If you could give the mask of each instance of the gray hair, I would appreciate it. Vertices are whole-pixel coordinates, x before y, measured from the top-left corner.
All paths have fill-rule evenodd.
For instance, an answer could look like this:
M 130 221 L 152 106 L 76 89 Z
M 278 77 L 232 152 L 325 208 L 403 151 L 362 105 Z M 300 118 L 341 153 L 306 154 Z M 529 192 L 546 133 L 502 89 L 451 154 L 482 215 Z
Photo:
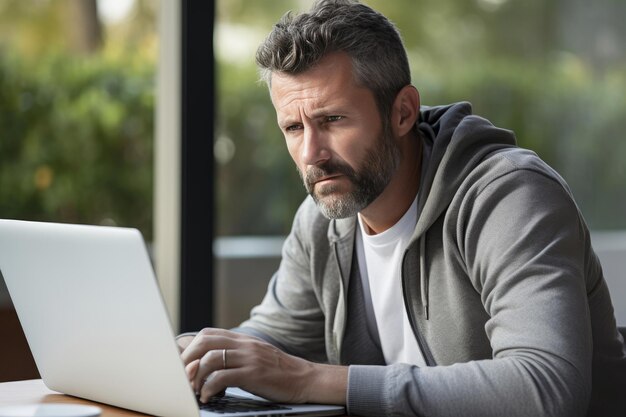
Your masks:
M 295 16 L 290 12 L 283 16 L 257 50 L 256 61 L 260 69 L 261 79 L 270 85 L 272 72 L 296 74 L 304 72 L 314 66 L 327 54 L 333 52 L 345 52 L 350 56 L 356 83 L 372 91 L 382 118 L 383 123 L 387 123 L 395 97 L 402 88 L 410 83 L 410 71 L 407 56 L 398 30 L 385 16 L 367 6 L 352 0 L 320 0 L 315 3 L 310 11 Z

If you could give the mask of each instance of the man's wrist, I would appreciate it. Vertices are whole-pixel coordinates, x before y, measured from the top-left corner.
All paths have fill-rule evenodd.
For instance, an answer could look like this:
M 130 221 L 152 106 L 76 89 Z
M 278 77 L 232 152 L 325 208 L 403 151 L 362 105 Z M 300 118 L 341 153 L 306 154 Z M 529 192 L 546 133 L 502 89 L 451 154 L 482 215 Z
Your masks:
M 307 402 L 342 405 L 346 405 L 347 395 L 348 367 L 346 366 L 319 364 L 313 364 L 311 379 L 307 381 L 307 387 L 308 391 L 306 394 Z

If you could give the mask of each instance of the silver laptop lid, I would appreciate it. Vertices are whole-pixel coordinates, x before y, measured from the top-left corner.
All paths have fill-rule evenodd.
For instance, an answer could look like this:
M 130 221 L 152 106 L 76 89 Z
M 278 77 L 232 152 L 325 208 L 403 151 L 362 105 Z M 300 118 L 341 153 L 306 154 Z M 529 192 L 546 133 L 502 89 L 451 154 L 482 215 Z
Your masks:
M 0 268 L 43 381 L 50 389 L 79 397 L 160 416 L 198 417 L 199 413 L 195 397 L 188 383 L 142 236 L 134 229 L 0 220 Z

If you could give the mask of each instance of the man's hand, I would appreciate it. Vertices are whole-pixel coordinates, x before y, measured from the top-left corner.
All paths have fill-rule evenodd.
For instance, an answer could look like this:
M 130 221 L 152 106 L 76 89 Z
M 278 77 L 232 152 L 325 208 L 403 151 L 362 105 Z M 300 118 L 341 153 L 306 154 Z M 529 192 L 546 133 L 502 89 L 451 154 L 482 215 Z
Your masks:
M 333 404 L 345 404 L 346 396 L 348 367 L 316 364 L 288 354 L 260 339 L 250 336 L 220 329 L 207 328 L 200 331 L 184 350 L 181 355 L 192 387 L 200 396 L 200 401 L 205 402 L 212 396 L 231 386 L 241 388 L 266 398 L 276 401 L 294 403 L 315 402 Z

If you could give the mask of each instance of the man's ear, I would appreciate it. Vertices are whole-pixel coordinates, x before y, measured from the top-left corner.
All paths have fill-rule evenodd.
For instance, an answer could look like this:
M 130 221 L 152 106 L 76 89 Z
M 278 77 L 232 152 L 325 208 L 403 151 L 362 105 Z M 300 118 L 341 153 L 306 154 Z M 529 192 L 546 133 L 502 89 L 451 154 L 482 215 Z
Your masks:
M 400 90 L 395 99 L 393 104 L 391 118 L 393 131 L 398 137 L 402 137 L 412 130 L 417 121 L 419 116 L 420 98 L 418 90 L 413 85 L 407 85 Z

